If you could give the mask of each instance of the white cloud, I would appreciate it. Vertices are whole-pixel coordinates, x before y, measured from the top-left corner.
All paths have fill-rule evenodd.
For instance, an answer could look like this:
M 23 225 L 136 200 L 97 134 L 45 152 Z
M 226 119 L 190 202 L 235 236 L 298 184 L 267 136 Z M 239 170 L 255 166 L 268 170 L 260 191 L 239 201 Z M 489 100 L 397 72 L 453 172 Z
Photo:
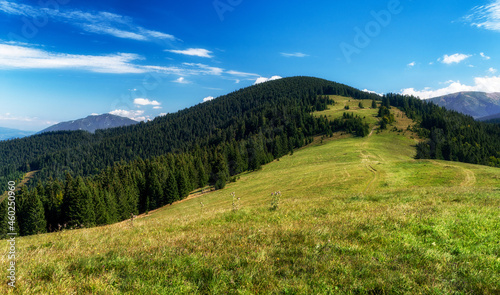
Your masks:
M 187 75 L 214 75 L 219 76 L 224 73 L 224 69 L 199 63 L 184 63 L 178 67 L 169 67 L 150 65 L 140 65 L 133 63 L 138 60 L 144 60 L 144 57 L 131 53 L 118 53 L 103 55 L 82 55 L 52 52 L 37 48 L 34 46 L 24 46 L 5 44 L 0 44 L 0 69 L 75 69 L 101 73 L 126 74 L 134 74 L 150 72 L 155 72 L 164 74 Z M 186 83 L 186 79 L 176 81 Z
M 488 73 L 493 74 L 495 74 L 497 71 L 497 69 L 495 69 L 491 67 L 491 68 L 488 69 Z
M 206 97 L 203 99 L 203 102 L 212 101 L 210 100 L 216 99 L 214 97 L 210 96 Z
M 483 59 L 488 60 L 492 58 L 488 56 L 487 56 L 482 52 L 481 51 L 480 55 Z
M 260 76 L 258 74 L 242 72 L 238 71 L 230 70 L 231 71 L 227 71 L 226 73 L 232 75 L 244 77 L 256 76 Z
M 309 56 L 309 55 L 303 53 L 297 52 L 295 53 L 280 53 L 282 56 L 287 57 L 297 57 L 301 58 Z
M 80 28 L 84 31 L 90 33 L 106 35 L 110 35 L 115 37 L 143 41 L 153 41 L 157 39 L 161 39 L 176 40 L 176 38 L 172 35 L 144 28 L 135 24 L 131 18 L 112 13 L 100 11 L 91 13 L 78 10 L 63 9 L 63 8 L 54 9 L 49 7 L 33 6 L 2 0 L 0 3 L 0 11 L 7 14 L 42 19 L 50 17 L 52 21 L 57 21 L 71 24 Z
M 471 57 L 471 55 L 461 54 L 457 53 L 450 56 L 445 54 L 442 59 L 437 59 L 440 61 L 445 64 L 450 64 L 457 63 L 457 64 L 461 62 L 470 57 Z
M 380 96 L 383 96 L 383 94 L 375 92 L 376 91 L 371 91 L 367 89 L 366 89 L 362 90 L 362 91 L 373 94 L 376 94 Z
M 91 116 L 98 116 L 100 114 L 95 113 L 92 113 Z
M 159 106 L 155 106 L 155 107 L 152 108 L 154 109 L 161 109 L 163 108 Z
M 129 118 L 136 121 L 145 121 L 150 118 L 148 117 L 150 116 L 144 116 L 144 110 L 126 110 L 119 109 L 109 112 L 110 114 Z
M 425 99 L 436 97 L 459 92 L 470 91 L 488 92 L 489 93 L 496 92 L 500 92 L 500 76 L 494 76 L 490 77 L 477 77 L 473 80 L 475 85 L 471 86 L 459 83 L 461 81 L 447 81 L 450 85 L 444 88 L 433 90 L 429 88 L 426 88 L 422 90 L 416 90 L 413 88 L 409 88 L 401 90 L 401 94 L 407 95 L 411 95 Z
M 137 98 L 135 99 L 134 100 L 134 104 L 139 105 L 145 106 L 148 105 L 158 106 L 162 104 L 155 100 L 151 101 L 149 99 L 141 98 Z
M 489 2 L 491 4 L 485 5 L 477 6 L 473 8 L 470 15 L 468 15 L 464 18 L 466 22 L 468 22 L 473 26 L 480 28 L 483 28 L 489 30 L 496 31 L 500 32 L 500 0 L 494 0 Z
M 59 53 L 53 53 L 39 49 L 28 47 L 0 44 L 0 68 L 23 69 L 80 69 L 102 73 L 142 73 L 146 72 L 144 69 L 131 63 L 132 61 L 142 59 L 139 55 L 127 53 L 121 53 L 97 56 L 89 55 L 79 55 Z
M 269 81 L 281 79 L 283 77 L 277 76 L 273 76 L 270 78 L 260 77 L 256 79 L 255 83 L 254 84 L 254 85 L 267 82 Z
M 214 75 L 221 75 L 224 71 L 224 69 L 216 67 L 212 67 L 204 64 L 198 63 L 183 63 L 183 65 L 191 67 L 193 67 L 187 71 L 191 74 L 202 74 L 207 75 L 205 74 Z
M 212 58 L 213 56 L 211 55 L 212 51 L 200 48 L 188 48 L 190 49 L 182 50 L 166 50 L 164 51 L 191 56 L 195 56 L 207 58 Z
M 105 25 L 85 24 L 83 24 L 82 27 L 85 31 L 98 34 L 107 34 L 115 37 L 127 39 L 131 39 L 141 41 L 145 41 L 149 39 L 146 36 L 136 33 L 119 29 Z
M 417 64 L 414 62 L 409 63 L 407 66 L 409 67 L 413 67 Z
M 173 82 L 181 84 L 187 84 L 191 83 L 191 82 L 187 80 L 183 77 L 179 77 L 179 78 L 173 81 L 171 82 Z

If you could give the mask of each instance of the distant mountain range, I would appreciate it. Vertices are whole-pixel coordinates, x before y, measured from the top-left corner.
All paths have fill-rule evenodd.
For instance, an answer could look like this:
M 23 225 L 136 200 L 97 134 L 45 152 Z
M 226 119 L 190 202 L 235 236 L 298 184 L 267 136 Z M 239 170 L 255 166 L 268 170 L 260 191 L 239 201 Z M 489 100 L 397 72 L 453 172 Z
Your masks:
M 433 98 L 429 100 L 440 106 L 466 114 L 471 116 L 478 120 L 489 120 L 485 118 L 494 119 L 492 118 L 500 117 L 500 93 L 470 92 L 461 92 Z
M 57 124 L 47 128 L 37 133 L 42 133 L 56 131 L 68 131 L 83 130 L 92 133 L 99 129 L 105 129 L 126 126 L 132 125 L 140 123 L 136 121 L 131 119 L 110 114 L 104 114 L 100 115 L 91 115 L 85 118 L 71 121 L 63 122 Z
M 0 141 L 3 140 L 7 140 L 16 138 L 20 138 L 28 136 L 34 134 L 35 132 L 30 131 L 26 131 L 15 129 L 0 127 Z

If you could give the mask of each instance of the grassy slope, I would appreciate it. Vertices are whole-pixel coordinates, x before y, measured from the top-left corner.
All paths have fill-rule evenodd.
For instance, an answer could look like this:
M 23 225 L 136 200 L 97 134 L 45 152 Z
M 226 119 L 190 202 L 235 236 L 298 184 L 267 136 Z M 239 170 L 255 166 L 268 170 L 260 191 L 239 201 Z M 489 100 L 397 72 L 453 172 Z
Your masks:
M 500 290 L 500 223 L 498 219 L 500 204 L 500 169 L 452 162 L 412 159 L 415 141 L 410 133 L 384 131 L 365 138 L 345 138 L 319 142 L 263 167 L 261 171 L 243 174 L 238 182 L 229 184 L 226 189 L 201 195 L 158 210 L 135 220 L 104 227 L 61 232 L 21 238 L 18 247 L 18 292 L 24 294 L 68 294 L 72 293 L 125 294 L 245 294 L 268 293 L 299 294 L 353 293 L 460 294 L 498 294 Z M 270 192 L 281 190 L 283 196 L 278 211 L 270 211 Z M 344 110 L 339 97 L 339 104 L 324 112 L 334 115 Z M 231 191 L 239 198 L 238 211 L 232 212 Z M 373 123 L 375 110 L 360 110 Z M 406 127 L 409 121 L 397 113 L 398 125 Z M 6 255 L 1 255 L 2 265 L 6 265 Z

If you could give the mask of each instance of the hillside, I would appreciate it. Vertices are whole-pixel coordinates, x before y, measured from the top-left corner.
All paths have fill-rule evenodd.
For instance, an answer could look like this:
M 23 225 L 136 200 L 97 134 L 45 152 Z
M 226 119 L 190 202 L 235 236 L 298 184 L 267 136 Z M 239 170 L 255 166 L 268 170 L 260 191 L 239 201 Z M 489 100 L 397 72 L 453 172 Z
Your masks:
M 94 175 L 115 163 L 132 161 L 138 158 L 146 159 L 163 155 L 173 152 L 179 153 L 187 151 L 195 146 L 203 147 L 234 139 L 238 141 L 257 135 L 261 132 L 269 140 L 285 132 L 294 138 L 292 147 L 301 147 L 306 137 L 321 132 L 327 132 L 328 126 L 311 124 L 310 111 L 323 107 L 327 103 L 316 94 L 331 94 L 348 95 L 358 98 L 379 99 L 378 95 L 369 94 L 345 85 L 312 77 L 292 77 L 248 87 L 220 97 L 212 101 L 200 104 L 178 112 L 157 118 L 151 122 L 135 124 L 130 126 L 96 131 L 94 135 L 81 131 L 70 132 L 64 131 L 46 133 L 8 142 L 0 142 L 0 180 L 18 171 L 41 170 L 35 181 L 51 178 L 64 179 L 66 171 L 74 175 L 86 176 Z
M 102 129 L 106 129 L 127 126 L 132 125 L 140 123 L 139 122 L 126 118 L 110 114 L 104 114 L 100 115 L 90 115 L 85 118 L 64 122 L 59 123 L 49 127 L 37 133 L 53 132 L 58 131 L 73 131 L 80 130 L 87 131 L 93 133 L 97 130 Z
M 362 92 L 344 85 L 310 77 L 293 77 L 269 82 L 240 90 L 206 103 L 149 122 L 126 127 L 99 131 L 93 135 L 86 132 L 53 132 L 6 143 L 0 151 L 7 156 L 0 159 L 5 163 L 0 180 L 21 179 L 25 172 L 37 170 L 27 187 L 18 194 L 18 216 L 19 234 L 26 235 L 56 231 L 62 224 L 70 228 L 100 226 L 125 220 L 133 214 L 141 214 L 186 198 L 190 191 L 210 185 L 213 189 L 221 189 L 237 179 L 237 175 L 249 171 L 257 171 L 263 166 L 309 144 L 318 136 L 325 140 L 332 139 L 337 132 L 363 137 L 373 134 L 373 126 L 380 124 L 380 129 L 390 128 L 395 131 L 416 133 L 422 140 L 417 143 L 416 159 L 452 160 L 500 167 L 500 126 L 475 121 L 470 117 L 429 104 L 413 97 L 390 94 L 385 95 L 377 108 L 379 96 Z M 391 125 L 400 112 L 414 120 L 397 127 Z M 349 95 L 353 101 L 345 100 L 342 96 Z M 17 162 L 19 167 L 11 166 Z
M 477 119 L 480 121 L 486 122 L 489 123 L 500 123 L 500 113 L 498 113 L 496 114 L 479 118 Z
M 376 109 L 358 108 L 359 100 L 330 95 L 336 104 L 314 115 L 334 119 L 341 116 L 348 104 L 350 112 L 367 118 L 373 131 L 367 137 L 357 137 L 339 132 L 330 137 L 316 137 L 311 144 L 264 166 L 258 171 L 241 173 L 237 181 L 218 191 L 196 190 L 186 199 L 131 220 L 97 228 L 70 230 L 21 238 L 19 245 L 17 293 L 24 294 L 267 294 L 426 294 L 430 293 L 461 294 L 497 294 L 500 290 L 498 271 L 500 260 L 498 210 L 500 203 L 500 172 L 498 168 L 436 160 L 414 160 L 417 135 L 405 129 L 414 123 L 399 110 L 391 109 L 397 121 L 383 132 L 377 129 Z M 271 192 L 282 192 L 277 210 L 271 210 Z M 3 284 L 0 289 L 14 293 Z
M 438 105 L 446 108 L 450 110 L 454 110 L 467 115 L 477 118 L 484 117 L 500 113 L 500 93 L 469 92 L 461 92 L 433 98 L 429 100 Z
M 0 127 L 0 141 L 5 140 L 20 138 L 32 135 L 34 132 L 8 128 Z

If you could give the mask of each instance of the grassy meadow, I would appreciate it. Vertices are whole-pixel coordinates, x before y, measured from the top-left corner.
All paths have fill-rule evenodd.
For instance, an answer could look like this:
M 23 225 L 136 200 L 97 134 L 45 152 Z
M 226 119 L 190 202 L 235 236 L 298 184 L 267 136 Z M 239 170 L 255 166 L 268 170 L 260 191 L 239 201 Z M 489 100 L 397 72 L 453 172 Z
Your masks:
M 500 169 L 463 163 L 429 160 L 414 160 L 416 136 L 407 131 L 376 131 L 364 138 L 336 135 L 333 139 L 316 140 L 310 145 L 263 167 L 260 171 L 242 174 L 237 182 L 228 184 L 225 189 L 208 193 L 196 192 L 187 199 L 135 219 L 104 227 L 66 231 L 18 238 L 17 285 L 15 291 L 2 283 L 0 290 L 3 294 L 500 294 Z M 333 118 L 343 115 L 345 104 L 350 104 L 350 111 L 362 115 L 375 127 L 377 109 L 370 109 L 371 101 L 363 101 L 365 109 L 358 109 L 359 101 L 335 96 L 336 105 L 318 114 Z M 405 129 L 412 122 L 395 109 L 398 129 Z M 278 210 L 271 210 L 271 193 L 281 191 Z M 7 254 L 1 254 L 2 268 L 6 274 Z M 1 241 L 3 249 L 7 249 L 7 241 Z

